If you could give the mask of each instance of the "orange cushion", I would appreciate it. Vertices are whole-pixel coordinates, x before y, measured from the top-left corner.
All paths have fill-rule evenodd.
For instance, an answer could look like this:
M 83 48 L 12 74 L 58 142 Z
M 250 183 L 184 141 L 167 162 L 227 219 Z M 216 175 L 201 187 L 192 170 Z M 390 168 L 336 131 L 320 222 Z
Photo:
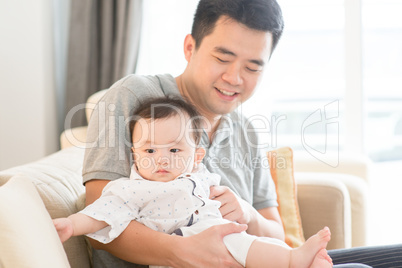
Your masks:
M 278 209 L 280 214 L 285 232 L 285 241 L 289 246 L 293 248 L 301 246 L 305 241 L 301 221 L 297 199 L 297 186 L 294 179 L 293 160 L 293 152 L 291 148 L 286 147 L 267 152 L 267 155 L 270 166 L 271 175 L 276 186 L 277 200 L 279 205 Z

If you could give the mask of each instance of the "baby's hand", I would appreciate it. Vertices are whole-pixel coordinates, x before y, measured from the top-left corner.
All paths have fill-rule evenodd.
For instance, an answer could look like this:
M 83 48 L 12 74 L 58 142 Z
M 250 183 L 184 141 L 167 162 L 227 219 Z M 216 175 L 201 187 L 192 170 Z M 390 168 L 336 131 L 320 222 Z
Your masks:
M 211 186 L 210 189 L 210 198 L 221 202 L 220 212 L 221 212 L 223 218 L 231 221 L 235 221 L 241 224 L 248 224 L 251 218 L 249 210 L 251 206 L 245 201 L 239 197 L 231 190 L 225 186 Z
M 73 234 L 73 224 L 71 220 L 67 218 L 59 218 L 53 220 L 54 225 L 58 233 L 60 239 L 62 243 L 63 243 L 69 239 Z

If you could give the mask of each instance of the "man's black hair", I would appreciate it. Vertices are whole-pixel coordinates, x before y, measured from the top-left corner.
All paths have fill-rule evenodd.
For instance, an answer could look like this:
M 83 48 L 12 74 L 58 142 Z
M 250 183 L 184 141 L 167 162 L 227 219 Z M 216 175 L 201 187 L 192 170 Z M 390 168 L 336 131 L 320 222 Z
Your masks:
M 191 33 L 196 42 L 196 47 L 198 49 L 204 37 L 208 35 L 213 31 L 217 21 L 223 16 L 226 16 L 252 29 L 271 33 L 273 38 L 272 45 L 272 52 L 276 46 L 280 38 L 283 31 L 284 25 L 281 8 L 275 0 L 200 0 L 195 14 Z

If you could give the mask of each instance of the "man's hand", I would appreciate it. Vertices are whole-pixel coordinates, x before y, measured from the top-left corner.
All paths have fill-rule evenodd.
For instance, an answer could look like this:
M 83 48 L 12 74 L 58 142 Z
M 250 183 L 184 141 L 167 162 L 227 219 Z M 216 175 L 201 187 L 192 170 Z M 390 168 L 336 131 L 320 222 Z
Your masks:
M 243 224 L 247 224 L 248 226 L 247 232 L 252 235 L 272 237 L 284 240 L 284 231 L 279 213 L 276 207 L 268 207 L 257 211 L 247 202 L 239 197 L 226 186 L 212 186 L 210 189 L 210 198 L 221 202 L 220 212 L 225 219 Z
M 223 218 L 228 220 L 237 222 L 241 224 L 248 224 L 251 220 L 251 210 L 253 210 L 252 206 L 248 203 L 236 195 L 232 190 L 225 186 L 211 186 L 210 189 L 210 197 L 208 198 L 221 202 L 220 212 L 221 212 Z
M 230 267 L 239 268 L 243 266 L 238 263 L 227 250 L 223 242 L 223 237 L 229 234 L 241 232 L 247 230 L 247 225 L 232 223 L 220 225 L 211 227 L 197 235 L 180 238 L 185 242 L 176 244 L 178 248 L 174 251 L 181 256 L 174 256 L 176 260 L 180 259 L 180 263 L 175 262 L 172 258 L 171 262 L 173 267 L 181 267 L 185 268 L 190 267 Z

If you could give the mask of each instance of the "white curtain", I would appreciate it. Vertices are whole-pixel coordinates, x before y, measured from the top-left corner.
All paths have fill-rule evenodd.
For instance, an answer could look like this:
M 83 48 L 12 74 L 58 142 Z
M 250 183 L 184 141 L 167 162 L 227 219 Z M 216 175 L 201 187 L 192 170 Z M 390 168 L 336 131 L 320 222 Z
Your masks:
M 135 72 L 139 46 L 142 16 L 142 0 L 72 0 L 70 10 L 70 23 L 67 62 L 66 94 L 65 96 L 66 114 L 73 108 L 86 102 L 87 98 L 97 91 L 110 87 L 114 82 L 128 74 Z M 87 124 L 84 109 L 74 109 L 78 111 L 73 115 L 70 127 L 82 126 Z

